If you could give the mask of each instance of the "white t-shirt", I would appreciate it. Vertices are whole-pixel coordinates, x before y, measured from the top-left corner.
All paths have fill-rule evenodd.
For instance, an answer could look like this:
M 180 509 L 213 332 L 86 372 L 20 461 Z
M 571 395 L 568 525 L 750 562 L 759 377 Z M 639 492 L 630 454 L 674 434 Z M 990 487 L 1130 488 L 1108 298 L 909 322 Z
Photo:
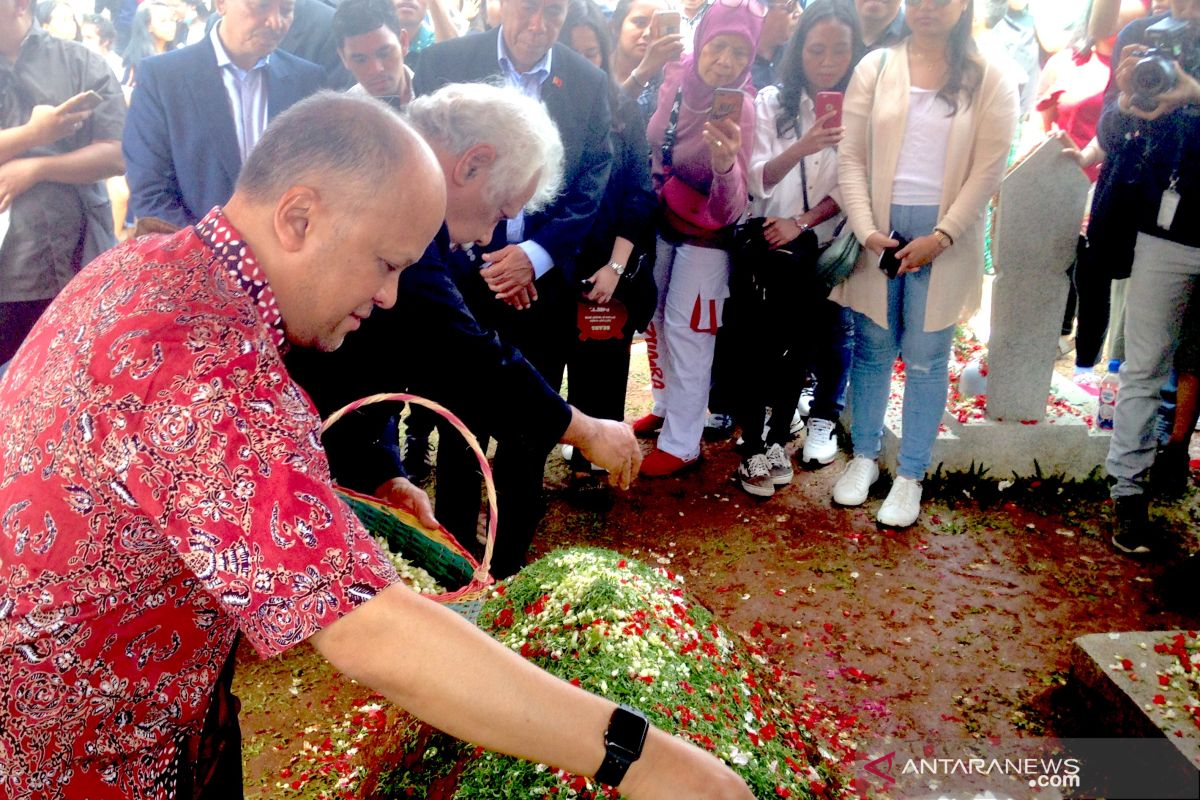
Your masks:
M 893 184 L 892 203 L 899 205 L 922 206 L 939 206 L 941 201 L 949 138 L 953 115 L 949 104 L 937 96 L 936 90 L 911 87 L 907 119 Z
M 756 98 L 755 138 L 750 163 L 748 183 L 751 196 L 750 215 L 755 216 L 792 217 L 804 212 L 803 193 L 799 163 L 769 190 L 763 186 L 763 174 L 766 163 L 779 155 L 798 140 L 797 133 L 792 129 L 783 139 L 777 135 L 776 121 L 780 111 L 780 92 L 778 87 L 770 86 L 760 91 Z M 837 152 L 832 147 L 803 158 L 810 208 L 816 206 L 828 195 L 840 203 L 838 187 Z M 815 122 L 814 103 L 804 92 L 799 105 L 801 132 L 809 130 Z M 820 242 L 825 243 L 831 240 L 843 215 L 839 214 L 814 228 Z

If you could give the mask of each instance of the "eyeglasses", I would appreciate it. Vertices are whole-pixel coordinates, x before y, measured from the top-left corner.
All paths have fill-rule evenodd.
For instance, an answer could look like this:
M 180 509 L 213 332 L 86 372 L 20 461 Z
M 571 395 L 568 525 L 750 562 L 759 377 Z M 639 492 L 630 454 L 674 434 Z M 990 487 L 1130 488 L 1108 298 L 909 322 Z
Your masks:
M 947 7 L 952 0 L 905 0 L 905 4 L 908 6 L 918 6 L 922 5 L 927 1 L 936 7 L 941 8 Z

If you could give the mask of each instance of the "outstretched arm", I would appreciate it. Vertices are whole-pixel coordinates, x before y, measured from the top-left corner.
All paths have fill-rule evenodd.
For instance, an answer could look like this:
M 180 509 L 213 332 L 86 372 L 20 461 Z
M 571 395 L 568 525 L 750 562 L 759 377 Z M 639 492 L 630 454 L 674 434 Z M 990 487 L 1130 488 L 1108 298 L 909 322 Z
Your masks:
M 604 734 L 615 705 L 544 672 L 490 638 L 457 615 L 397 583 L 310 638 L 313 644 L 340 672 L 375 689 L 420 718 L 457 737 L 497 751 L 553 765 L 580 775 L 593 775 L 605 757 Z M 630 800 L 751 800 L 752 795 L 740 778 L 714 757 L 683 741 L 652 727 L 640 759 L 633 764 L 619 787 Z

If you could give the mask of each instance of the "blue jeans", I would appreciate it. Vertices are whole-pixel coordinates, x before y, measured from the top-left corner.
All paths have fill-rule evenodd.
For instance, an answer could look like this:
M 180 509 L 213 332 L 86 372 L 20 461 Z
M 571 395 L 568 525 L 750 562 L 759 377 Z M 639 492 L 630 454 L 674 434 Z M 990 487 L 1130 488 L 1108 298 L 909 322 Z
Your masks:
M 864 314 L 854 312 L 854 346 L 850 376 L 851 435 L 855 455 L 876 458 L 880 452 L 884 418 L 889 398 L 893 365 L 898 354 L 903 357 L 906 370 L 902 418 L 902 435 L 897 472 L 900 476 L 916 480 L 922 479 L 930 463 L 933 446 L 946 405 L 948 385 L 948 364 L 955 326 L 932 332 L 924 332 L 925 309 L 932 265 L 927 265 L 888 282 L 888 328 L 881 327 Z M 937 222 L 938 206 L 902 206 L 892 205 L 892 228 L 909 240 L 930 233 Z

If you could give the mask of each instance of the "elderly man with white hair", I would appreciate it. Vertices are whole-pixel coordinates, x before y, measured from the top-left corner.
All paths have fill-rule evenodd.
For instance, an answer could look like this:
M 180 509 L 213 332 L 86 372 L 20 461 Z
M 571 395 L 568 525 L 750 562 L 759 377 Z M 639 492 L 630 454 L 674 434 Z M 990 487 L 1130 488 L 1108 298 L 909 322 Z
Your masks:
M 446 178 L 447 206 L 445 225 L 418 263 L 403 273 L 397 306 L 374 313 L 337 353 L 294 350 L 288 357 L 289 369 L 326 415 L 361 397 L 381 392 L 410 391 L 440 402 L 460 416 L 473 431 L 547 454 L 559 440 L 577 446 L 589 460 L 610 470 L 612 483 L 628 487 L 642 460 L 631 430 L 625 423 L 591 417 L 566 404 L 519 352 L 475 320 L 456 288 L 453 271 L 479 269 L 461 249 L 490 240 L 498 221 L 542 208 L 556 196 L 562 179 L 563 146 L 543 104 L 509 88 L 482 84 L 452 84 L 410 103 L 406 115 L 434 152 Z M 342 484 L 414 510 L 428 524 L 434 523 L 427 496 L 406 477 L 397 441 L 398 409 L 378 405 L 364 409 L 333 426 L 324 438 L 335 475 Z M 456 432 L 440 439 L 438 479 L 438 518 L 463 520 L 449 529 L 472 547 L 478 506 L 479 485 L 473 457 Z M 510 574 L 522 563 L 530 540 L 505 540 L 502 530 L 495 557 L 500 574 Z M 507 483 L 513 476 L 499 464 L 496 475 L 502 520 L 507 502 L 526 489 Z

